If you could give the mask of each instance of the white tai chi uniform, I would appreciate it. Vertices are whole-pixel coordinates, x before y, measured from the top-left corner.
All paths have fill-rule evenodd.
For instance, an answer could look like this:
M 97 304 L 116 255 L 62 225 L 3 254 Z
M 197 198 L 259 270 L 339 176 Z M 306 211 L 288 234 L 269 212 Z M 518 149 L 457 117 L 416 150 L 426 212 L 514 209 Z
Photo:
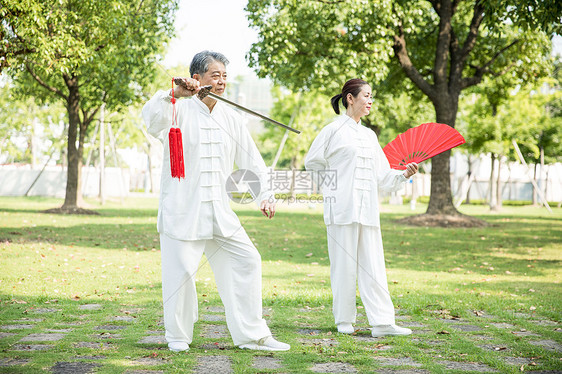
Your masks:
M 178 124 L 183 136 L 183 149 L 185 168 L 185 179 L 171 178 L 169 155 L 168 134 L 172 121 L 172 105 L 167 91 L 158 91 L 143 109 L 143 117 L 149 133 L 162 141 L 164 145 L 164 155 L 157 226 L 161 244 L 164 320 L 167 341 L 192 343 L 193 327 L 198 318 L 198 307 L 195 283 L 195 277 L 201 257 L 204 252 L 214 273 L 218 291 L 225 308 L 227 325 L 236 346 L 272 335 L 262 316 L 261 277 L 261 257 L 244 230 L 238 218 L 230 207 L 225 182 L 233 170 L 234 162 L 241 169 L 249 169 L 260 177 L 262 190 L 256 198 L 256 203 L 271 198 L 273 194 L 268 189 L 266 166 L 239 114 L 221 102 L 217 102 L 212 111 L 196 97 L 176 101 L 176 107 Z
M 370 326 L 395 324 L 394 309 L 388 290 L 380 226 L 378 190 L 394 191 L 399 190 L 407 179 L 400 170 L 392 170 L 374 132 L 344 114 L 322 129 L 312 144 L 305 161 L 306 169 L 314 172 L 323 193 L 324 203 L 324 221 L 327 226 L 328 248 L 331 267 L 331 284 L 333 295 L 333 312 L 336 324 L 345 323 L 356 323 L 356 284 L 358 283 L 360 295 L 364 305 Z

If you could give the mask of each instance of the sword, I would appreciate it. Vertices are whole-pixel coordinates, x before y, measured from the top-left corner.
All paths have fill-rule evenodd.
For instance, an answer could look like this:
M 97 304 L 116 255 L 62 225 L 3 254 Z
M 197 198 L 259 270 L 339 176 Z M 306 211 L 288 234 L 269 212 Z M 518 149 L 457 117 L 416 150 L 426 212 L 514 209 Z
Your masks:
M 201 100 L 207 96 L 217 100 L 222 101 L 239 109 L 245 112 L 253 115 L 263 119 L 271 123 L 275 124 L 293 132 L 300 134 L 301 131 L 295 129 L 282 123 L 272 119 L 266 116 L 254 111 L 234 102 L 215 94 L 210 92 L 213 86 L 209 85 L 201 87 L 197 95 L 200 100 Z M 181 78 L 174 78 L 174 83 L 188 89 L 184 82 Z

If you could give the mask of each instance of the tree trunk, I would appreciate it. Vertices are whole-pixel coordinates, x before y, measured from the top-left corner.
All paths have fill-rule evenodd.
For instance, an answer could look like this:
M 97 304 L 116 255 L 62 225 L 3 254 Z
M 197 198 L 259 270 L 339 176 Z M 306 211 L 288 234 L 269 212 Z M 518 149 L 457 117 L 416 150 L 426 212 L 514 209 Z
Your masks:
M 78 136 L 78 130 L 80 126 L 80 114 L 79 116 L 80 102 L 78 79 L 75 77 L 65 79 L 69 90 L 67 101 L 67 109 L 69 121 L 68 132 L 67 154 L 68 158 L 67 175 L 67 180 L 65 200 L 62 208 L 66 210 L 78 209 L 78 203 L 81 202 L 81 194 L 79 190 L 79 173 L 81 156 L 78 150 L 83 147 L 76 148 L 76 144 Z M 83 138 L 83 134 L 80 134 L 80 138 Z
M 498 158 L 497 156 L 498 161 L 496 189 L 496 206 L 495 210 L 499 211 L 502 207 L 502 195 L 501 180 L 502 154 L 498 154 Z
M 533 187 L 532 190 L 532 204 L 533 206 L 537 206 L 538 204 L 537 192 L 536 188 Z M 537 179 L 537 163 L 535 163 L 534 166 L 534 173 L 533 178 L 536 183 Z
M 468 171 L 467 176 L 468 174 L 468 180 L 470 181 L 470 178 L 473 171 L 472 172 L 472 167 L 473 161 L 472 163 L 472 158 L 469 153 L 468 158 Z M 469 183 L 466 194 L 465 204 L 470 204 L 470 195 L 471 183 Z
M 493 153 L 491 153 L 491 169 L 489 181 L 488 197 L 489 205 L 490 210 L 496 210 L 495 193 L 495 180 L 494 176 L 495 172 L 495 165 L 496 155 Z
M 449 150 L 438 155 L 432 158 L 431 179 L 431 185 L 430 200 L 426 214 L 435 215 L 441 215 L 445 214 L 452 215 L 456 215 L 460 214 L 454 206 L 452 199 L 450 169 L 450 157 L 451 151 Z M 452 101 L 448 95 L 443 97 L 438 97 L 439 102 L 434 102 L 437 122 L 447 124 L 454 128 L 456 118 L 458 102 L 458 95 Z

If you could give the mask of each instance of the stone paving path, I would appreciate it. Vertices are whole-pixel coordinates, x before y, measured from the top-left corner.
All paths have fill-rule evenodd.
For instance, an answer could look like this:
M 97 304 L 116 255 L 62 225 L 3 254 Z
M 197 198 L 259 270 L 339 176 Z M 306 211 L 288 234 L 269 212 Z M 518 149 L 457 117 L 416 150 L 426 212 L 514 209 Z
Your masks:
M 56 350 L 59 345 L 65 343 L 77 350 L 77 355 L 67 362 L 53 362 L 49 370 L 55 374 L 69 374 L 94 373 L 109 362 L 107 355 L 118 348 L 142 309 L 121 310 L 122 315 L 110 315 L 105 318 L 105 323 L 81 331 L 83 321 L 88 320 L 88 314 L 78 316 L 78 321 L 46 327 L 40 332 L 28 332 L 46 318 L 26 318 L 10 321 L 3 321 L 0 327 L 0 343 L 8 338 L 15 341 L 4 351 L 9 353 L 8 357 L 0 358 L 0 372 L 26 367 L 34 359 L 30 353 Z M 402 314 L 397 316 L 398 324 L 412 328 L 415 335 L 402 339 L 410 339 L 426 353 L 433 354 L 443 342 L 440 338 L 453 332 L 461 334 L 466 341 L 487 352 L 491 352 L 506 364 L 516 369 L 532 369 L 535 374 L 562 373 L 562 344 L 552 339 L 547 339 L 535 331 L 528 331 L 508 322 L 488 322 L 493 316 L 481 313 L 482 323 L 460 319 L 440 319 L 444 328 L 436 328 L 428 321 L 414 321 L 410 316 Z M 356 367 L 340 357 L 347 357 L 345 343 L 352 339 L 358 348 L 372 352 L 373 369 L 375 373 L 411 374 L 431 372 L 413 358 L 396 353 L 391 340 L 383 338 L 372 338 L 366 328 L 357 330 L 355 334 L 346 336 L 324 329 L 319 329 L 304 321 L 295 326 L 296 339 L 291 350 L 300 354 L 309 350 L 337 352 L 326 356 L 324 362 L 311 363 L 307 370 L 316 373 L 359 373 Z M 196 327 L 198 332 L 189 352 L 184 354 L 192 360 L 193 364 L 187 372 L 203 374 L 224 373 L 234 373 L 234 353 L 238 351 L 231 342 L 222 307 L 206 307 L 201 310 L 200 320 Z M 144 357 L 126 357 L 129 367 L 124 372 L 128 374 L 139 374 L 164 373 L 174 355 L 167 351 L 162 322 L 158 321 L 156 328 L 146 330 L 136 344 L 153 353 Z M 534 357 L 517 357 L 514 353 L 518 349 L 500 341 L 501 334 L 490 334 L 490 328 L 492 332 L 511 333 L 517 337 L 519 343 L 554 353 L 560 358 L 560 370 L 541 370 L 541 360 Z M 496 373 L 500 371 L 483 362 L 472 362 L 462 359 L 462 354 L 455 357 L 443 357 L 435 352 L 433 363 L 443 372 L 458 371 L 481 373 Z M 291 372 L 283 360 L 283 353 L 255 352 L 250 367 L 254 372 L 271 371 L 278 373 Z M 101 304 L 84 304 L 77 307 L 77 312 L 97 313 L 104 308 Z M 547 326 L 560 333 L 560 325 L 552 320 L 536 320 L 536 325 Z M 34 314 L 41 316 L 59 312 L 56 308 L 33 309 Z M 296 310 L 296 313 L 308 313 L 308 310 Z M 358 320 L 364 322 L 364 316 L 360 314 Z M 76 330 L 84 333 L 75 335 Z M 158 351 L 166 353 L 158 355 Z

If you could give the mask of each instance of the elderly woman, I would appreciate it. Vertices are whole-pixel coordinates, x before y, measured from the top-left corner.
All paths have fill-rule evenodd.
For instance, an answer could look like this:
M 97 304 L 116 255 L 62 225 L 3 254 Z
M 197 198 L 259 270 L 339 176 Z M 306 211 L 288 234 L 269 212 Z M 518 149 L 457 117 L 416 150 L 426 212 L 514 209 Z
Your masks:
M 356 281 L 361 296 L 373 337 L 392 335 L 410 335 L 412 330 L 395 326 L 394 307 L 388 290 L 380 225 L 378 190 L 396 191 L 402 188 L 407 179 L 417 172 L 418 166 L 414 163 L 408 164 L 405 171 L 392 170 L 374 132 L 361 125 L 360 118 L 369 114 L 372 104 L 372 92 L 368 83 L 359 79 L 351 79 L 345 83 L 340 94 L 334 96 L 330 102 L 338 115 L 340 99 L 347 112 L 323 128 L 312 144 L 305 161 L 306 169 L 314 172 L 323 191 L 324 203 L 324 220 L 327 227 L 328 248 L 331 267 L 331 284 L 333 295 L 333 313 L 339 333 L 353 334 L 356 317 Z M 336 185 L 322 183 L 322 177 L 335 172 Z

